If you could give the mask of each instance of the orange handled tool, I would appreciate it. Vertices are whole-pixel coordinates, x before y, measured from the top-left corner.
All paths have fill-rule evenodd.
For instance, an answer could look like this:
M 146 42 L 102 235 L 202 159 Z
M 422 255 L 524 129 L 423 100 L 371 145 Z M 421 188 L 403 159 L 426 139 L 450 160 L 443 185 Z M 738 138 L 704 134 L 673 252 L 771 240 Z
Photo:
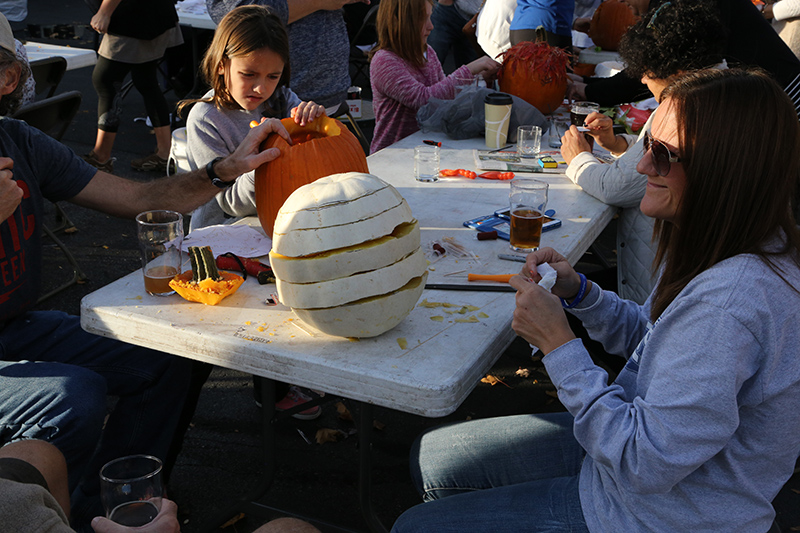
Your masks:
M 504 283 L 508 283 L 511 277 L 512 277 L 516 274 L 487 275 L 475 274 L 470 273 L 468 276 L 468 281 L 496 281 Z

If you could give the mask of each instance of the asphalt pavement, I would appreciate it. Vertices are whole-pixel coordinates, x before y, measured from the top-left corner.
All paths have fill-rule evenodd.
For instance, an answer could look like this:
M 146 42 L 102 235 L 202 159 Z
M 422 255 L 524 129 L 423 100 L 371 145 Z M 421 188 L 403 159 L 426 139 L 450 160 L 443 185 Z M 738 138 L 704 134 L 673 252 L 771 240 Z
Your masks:
M 254 402 L 251 375 L 216 368 L 202 391 L 199 404 L 169 485 L 169 496 L 178 502 L 183 533 L 199 531 L 232 500 L 246 495 L 263 474 L 259 411 Z M 408 475 L 408 449 L 420 430 L 443 423 L 481 417 L 563 410 L 539 361 L 531 359 L 527 344 L 518 339 L 502 356 L 491 372 L 505 382 L 501 384 L 480 383 L 457 411 L 442 419 L 429 419 L 377 407 L 374 414 L 381 428 L 374 431 L 372 499 L 378 518 L 388 526 L 406 509 L 420 502 Z M 289 420 L 276 423 L 278 464 L 275 481 L 263 503 L 359 531 L 368 530 L 358 503 L 358 439 L 355 425 L 332 403 L 324 405 L 322 417 L 312 421 Z M 77 231 L 58 234 L 77 259 L 88 280 L 72 286 L 39 305 L 40 309 L 57 309 L 79 315 L 81 298 L 140 267 L 134 221 L 121 220 L 65 203 L 63 207 Z M 84 3 L 77 0 L 29 0 L 30 40 L 88 48 L 94 47 L 94 35 L 87 25 L 91 14 Z M 123 101 L 123 121 L 114 150 L 116 175 L 137 180 L 160 179 L 157 174 L 131 171 L 130 161 L 154 151 L 155 139 L 143 120 L 145 109 L 138 93 L 131 91 Z M 63 141 L 79 154 L 87 153 L 93 145 L 96 131 L 96 96 L 91 83 L 91 67 L 67 72 L 58 91 L 79 90 L 83 96 L 82 107 Z M 796 474 L 776 500 L 779 522 L 784 531 L 800 530 L 800 476 Z M 45 239 L 45 289 L 70 278 L 73 272 L 59 250 Z M 171 73 L 180 79 L 174 86 L 181 94 L 192 82 L 181 78 L 180 67 L 189 68 L 191 55 L 188 47 L 174 60 Z M 313 440 L 319 428 L 339 429 L 347 437 L 337 442 L 318 444 Z M 224 530 L 248 533 L 262 522 L 247 516 Z M 515 375 L 519 368 L 528 368 L 533 374 L 526 378 Z M 171 104 L 180 99 L 173 88 L 166 93 Z

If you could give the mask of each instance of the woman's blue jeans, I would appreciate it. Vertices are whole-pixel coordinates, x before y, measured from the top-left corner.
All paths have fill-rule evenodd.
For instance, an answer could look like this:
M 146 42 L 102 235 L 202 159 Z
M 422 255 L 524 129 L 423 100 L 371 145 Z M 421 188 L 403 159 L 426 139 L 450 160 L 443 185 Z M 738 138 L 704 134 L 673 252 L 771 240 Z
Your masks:
M 89 519 L 102 513 L 99 497 L 99 469 L 108 461 L 124 455 L 146 453 L 164 459 L 176 433 L 176 429 L 188 390 L 191 361 L 159 352 L 91 334 L 81 329 L 78 318 L 56 311 L 28 312 L 6 323 L 0 332 L 0 444 L 24 438 L 38 438 L 53 443 L 67 458 L 70 489 L 73 493 L 73 519 Z M 119 398 L 103 429 L 104 418 L 107 412 L 106 394 Z
M 532 415 L 522 415 L 462 422 L 430 430 L 418 437 L 411 451 L 411 472 L 413 480 L 425 503 L 413 507 L 400 516 L 391 531 L 399 533 L 431 531 L 442 532 L 490 531 L 497 532 L 587 532 L 578 493 L 578 476 L 585 453 L 572 434 L 573 418 L 568 412 Z

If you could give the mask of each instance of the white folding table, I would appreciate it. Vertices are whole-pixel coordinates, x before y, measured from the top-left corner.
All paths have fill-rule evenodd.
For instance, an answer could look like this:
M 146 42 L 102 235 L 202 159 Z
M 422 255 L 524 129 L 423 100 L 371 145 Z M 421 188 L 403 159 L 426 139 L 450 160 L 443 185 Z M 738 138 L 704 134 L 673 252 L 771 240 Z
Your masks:
M 515 301 L 513 292 L 478 290 L 466 281 L 466 272 L 499 274 L 519 272 L 522 264 L 499 259 L 496 254 L 509 252 L 507 241 L 477 241 L 475 231 L 464 227 L 462 222 L 507 206 L 509 182 L 458 178 L 429 184 L 413 180 L 413 148 L 424 139 L 438 138 L 443 144 L 441 151 L 442 168 L 475 168 L 472 149 L 485 147 L 481 138 L 454 142 L 439 135 L 417 133 L 367 158 L 371 172 L 395 186 L 408 202 L 421 227 L 423 248 L 444 237 L 457 239 L 478 260 L 448 256 L 430 264 L 428 283 L 462 284 L 465 290 L 424 290 L 421 301 L 479 309 L 461 314 L 447 314 L 445 308 L 418 305 L 397 327 L 377 337 L 355 341 L 326 335 L 301 322 L 286 306 L 266 306 L 265 299 L 276 289 L 271 285 L 259 286 L 254 278 L 248 279 L 237 292 L 215 307 L 187 302 L 178 296 L 150 297 L 144 290 L 141 271 L 137 271 L 83 298 L 80 324 L 89 332 L 271 379 L 295 384 L 361 402 L 363 408 L 360 427 L 362 440 L 361 505 L 365 518 L 373 531 L 386 531 L 373 514 L 369 497 L 369 436 L 371 428 L 371 406 L 377 405 L 428 417 L 442 417 L 455 411 L 516 336 L 510 327 Z M 616 210 L 586 194 L 561 173 L 532 175 L 550 183 L 550 207 L 555 209 L 563 226 L 543 234 L 542 245 L 554 247 L 575 264 L 611 219 Z M 265 407 L 273 400 L 264 393 Z M 264 417 L 273 417 L 269 407 Z

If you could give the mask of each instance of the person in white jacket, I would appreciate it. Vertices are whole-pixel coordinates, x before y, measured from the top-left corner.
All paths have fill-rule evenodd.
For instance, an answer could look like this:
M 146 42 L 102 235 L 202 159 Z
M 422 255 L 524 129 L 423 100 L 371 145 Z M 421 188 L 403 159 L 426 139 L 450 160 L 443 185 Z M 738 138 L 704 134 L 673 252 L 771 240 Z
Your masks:
M 781 0 L 772 4 L 765 5 L 763 11 L 764 17 L 768 19 L 772 19 L 772 25 L 781 38 L 800 60 L 800 0 Z
M 587 117 L 586 126 L 597 144 L 610 152 L 617 159 L 611 164 L 606 164 L 595 157 L 583 134 L 573 126 L 563 135 L 561 152 L 568 165 L 566 175 L 589 194 L 604 202 L 621 208 L 617 229 L 617 263 L 618 295 L 643 304 L 652 289 L 654 281 L 652 267 L 656 246 L 652 243 L 653 219 L 642 214 L 638 207 L 646 188 L 646 177 L 636 171 L 636 166 L 643 153 L 643 135 L 651 128 L 649 119 L 640 131 L 638 135 L 614 135 L 612 120 L 604 114 L 592 113 Z M 649 12 L 627 31 L 620 46 L 620 53 L 627 66 L 625 70 L 635 77 L 640 77 L 658 102 L 662 91 L 678 73 L 721 64 L 723 60 L 724 29 L 713 8 L 705 4 L 682 1 L 673 1 Z

